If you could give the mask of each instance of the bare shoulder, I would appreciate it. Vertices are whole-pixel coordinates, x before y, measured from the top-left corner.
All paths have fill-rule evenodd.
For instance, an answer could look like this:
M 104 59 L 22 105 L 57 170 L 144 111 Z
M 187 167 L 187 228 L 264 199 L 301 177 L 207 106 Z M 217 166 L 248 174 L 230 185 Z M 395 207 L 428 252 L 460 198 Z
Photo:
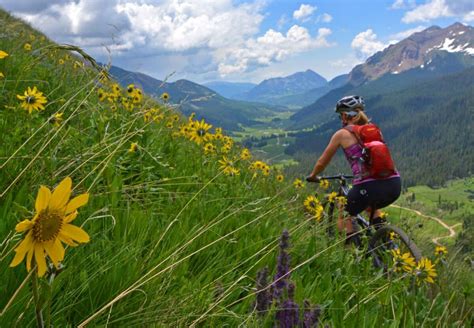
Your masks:
M 342 128 L 340 129 L 334 133 L 333 138 L 343 138 L 348 136 L 352 134 L 346 129 Z

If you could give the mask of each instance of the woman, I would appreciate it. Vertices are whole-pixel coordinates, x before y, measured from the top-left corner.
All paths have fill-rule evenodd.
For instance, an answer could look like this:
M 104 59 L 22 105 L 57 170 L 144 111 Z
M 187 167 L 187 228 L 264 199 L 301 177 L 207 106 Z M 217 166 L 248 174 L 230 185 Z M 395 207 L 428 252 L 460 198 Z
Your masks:
M 370 123 L 364 112 L 365 104 L 362 97 L 353 95 L 344 97 L 337 102 L 335 111 L 340 117 L 343 128 L 335 132 L 325 150 L 316 163 L 310 176 L 306 177 L 308 182 L 319 182 L 318 176 L 326 167 L 339 147 L 342 147 L 345 155 L 351 167 L 354 177 L 353 186 L 348 195 L 345 210 L 350 216 L 343 220 L 342 214 L 339 218 L 337 224 L 340 231 L 346 230 L 347 242 L 354 238 L 357 240 L 352 222 L 352 218 L 364 210 L 370 211 L 369 205 L 376 204 L 377 209 L 374 214 L 372 224 L 378 225 L 384 221 L 379 217 L 381 213 L 379 209 L 387 206 L 394 202 L 399 196 L 401 191 L 401 182 L 399 173 L 395 171 L 382 179 L 374 178 L 363 172 L 366 168 L 361 163 L 360 159 L 363 158 L 362 147 L 360 142 L 352 131 L 353 125 L 365 125 Z

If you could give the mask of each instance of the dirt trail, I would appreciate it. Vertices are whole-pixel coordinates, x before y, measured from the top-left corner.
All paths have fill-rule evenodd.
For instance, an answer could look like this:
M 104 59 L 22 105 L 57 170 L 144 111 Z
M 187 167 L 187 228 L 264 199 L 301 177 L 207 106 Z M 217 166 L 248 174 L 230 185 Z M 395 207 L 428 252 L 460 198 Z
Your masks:
M 417 210 L 415 210 L 408 208 L 392 204 L 391 207 L 399 208 L 413 212 L 420 216 L 433 220 L 437 222 L 449 231 L 449 235 L 435 237 L 431 239 L 433 243 L 440 246 L 443 245 L 438 241 L 441 239 L 454 237 L 456 235 L 456 231 L 453 229 L 457 226 L 461 225 L 461 223 L 458 223 L 452 226 L 447 225 L 446 223 L 439 218 L 431 216 L 426 215 Z

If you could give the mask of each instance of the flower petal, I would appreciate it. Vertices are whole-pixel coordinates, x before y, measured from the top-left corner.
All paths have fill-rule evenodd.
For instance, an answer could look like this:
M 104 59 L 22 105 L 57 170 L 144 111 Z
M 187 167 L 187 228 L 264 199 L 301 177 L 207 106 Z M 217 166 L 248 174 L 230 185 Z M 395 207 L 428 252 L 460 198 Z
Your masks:
M 72 247 L 74 247 L 78 246 L 78 244 L 74 242 L 71 238 L 67 237 L 64 235 L 60 233 L 58 237 L 61 242 L 63 242 L 68 245 Z
M 34 254 L 36 262 L 38 266 L 38 277 L 42 277 L 46 272 L 47 269 L 45 257 L 43 245 L 39 243 L 38 242 L 35 246 Z
M 27 254 L 27 258 L 26 263 L 27 271 L 29 272 L 31 269 L 31 264 L 34 251 L 34 247 L 30 248 Z
M 36 200 L 35 207 L 37 213 L 38 213 L 47 208 L 49 202 L 51 198 L 51 192 L 48 188 L 44 186 L 40 186 Z
M 24 220 L 17 224 L 15 228 L 16 232 L 23 232 L 32 228 L 34 224 L 33 223 L 33 222 L 27 219 Z
M 82 228 L 69 224 L 66 223 L 62 228 L 61 231 L 62 234 L 72 239 L 81 243 L 86 243 L 90 241 L 90 237 L 89 236 Z
M 52 261 L 55 266 L 58 267 L 59 263 L 63 260 L 64 254 L 64 250 L 62 247 L 61 243 L 59 241 L 59 248 L 58 248 L 56 243 L 57 239 L 44 243 L 44 248 L 49 257 Z
M 52 194 L 49 204 L 48 208 L 52 210 L 62 210 L 66 205 L 69 199 L 71 193 L 72 181 L 70 177 L 65 177 L 67 178 L 63 179 L 55 189 Z
M 66 211 L 65 213 L 68 214 L 74 211 L 78 208 L 85 205 L 88 201 L 89 199 L 89 195 L 88 193 L 84 193 L 74 198 L 67 204 Z
M 19 245 L 15 250 L 16 254 L 13 260 L 10 265 L 10 267 L 14 267 L 18 265 L 18 264 L 22 262 L 26 254 L 34 245 L 32 236 L 32 232 L 29 232 L 25 238 Z
M 77 211 L 73 211 L 75 212 L 71 213 L 65 217 L 63 222 L 65 223 L 69 223 L 71 222 L 77 217 L 78 213 Z

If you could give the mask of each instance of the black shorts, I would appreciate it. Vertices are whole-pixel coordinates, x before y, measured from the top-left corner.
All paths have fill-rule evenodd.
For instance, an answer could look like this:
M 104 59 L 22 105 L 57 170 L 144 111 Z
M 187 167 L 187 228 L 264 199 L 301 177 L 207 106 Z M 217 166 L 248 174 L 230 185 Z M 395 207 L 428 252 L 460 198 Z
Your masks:
M 400 177 L 388 178 L 390 179 L 369 181 L 354 186 L 349 192 L 347 198 L 347 204 L 344 209 L 349 213 L 349 215 L 354 216 L 360 213 L 370 206 L 375 204 L 377 209 L 383 208 L 393 203 L 400 196 L 401 190 L 401 181 Z

